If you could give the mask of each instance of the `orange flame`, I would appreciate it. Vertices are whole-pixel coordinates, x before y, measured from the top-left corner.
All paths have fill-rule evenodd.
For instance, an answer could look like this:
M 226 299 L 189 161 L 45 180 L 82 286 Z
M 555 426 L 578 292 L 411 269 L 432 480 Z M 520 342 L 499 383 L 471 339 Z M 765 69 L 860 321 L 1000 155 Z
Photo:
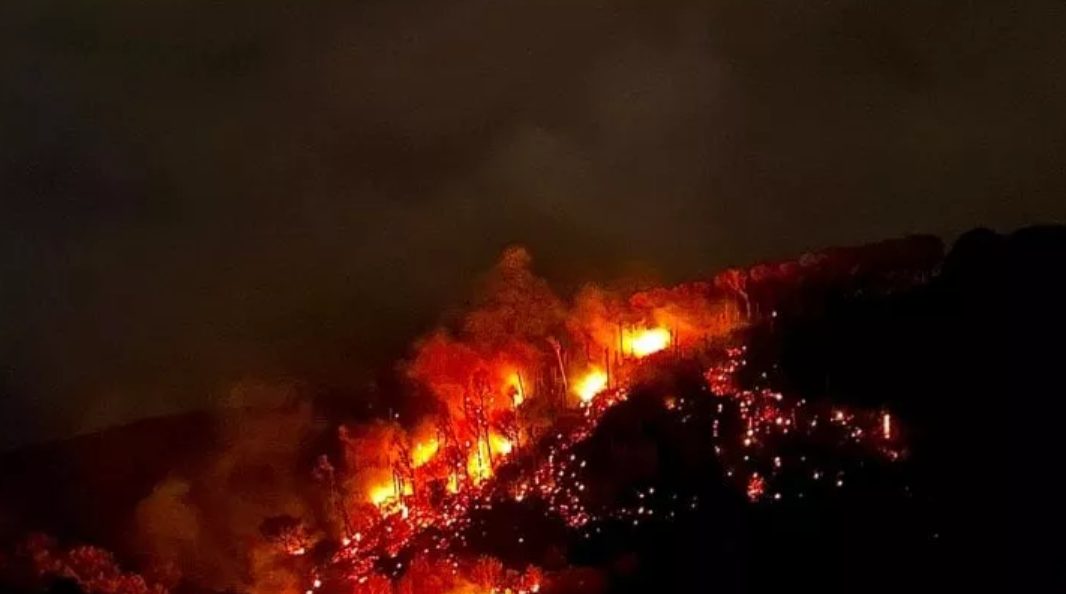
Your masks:
M 438 451 L 439 447 L 439 442 L 435 437 L 428 440 L 416 443 L 411 450 L 412 468 L 418 468 L 424 465 L 434 458 Z
M 507 385 L 511 392 L 511 396 L 515 407 L 519 406 L 526 400 L 526 396 L 522 382 L 518 372 L 512 372 L 507 377 Z
M 509 455 L 513 449 L 513 445 L 510 440 L 499 434 L 495 433 L 490 433 L 489 444 L 494 455 L 505 456 Z
M 642 358 L 666 349 L 671 343 L 671 334 L 666 328 L 659 328 L 628 330 L 623 333 L 623 348 L 637 358 Z
M 395 499 L 397 495 L 396 485 L 391 481 L 371 487 L 368 496 L 370 502 L 379 507 L 391 500 Z
M 401 494 L 395 481 L 390 478 L 373 485 L 369 488 L 367 496 L 369 501 L 377 507 L 384 507 L 400 500 Z M 403 487 L 402 495 L 409 496 L 413 494 L 412 486 L 408 484 Z
M 582 402 L 586 404 L 590 402 L 601 392 L 607 387 L 608 377 L 606 373 L 600 367 L 595 367 L 572 384 L 575 393 Z
M 492 462 L 509 455 L 513 450 L 513 444 L 505 437 L 495 432 L 490 432 L 488 440 L 482 439 L 478 440 L 478 447 L 469 454 L 467 462 L 467 471 L 474 483 L 479 483 L 493 476 Z

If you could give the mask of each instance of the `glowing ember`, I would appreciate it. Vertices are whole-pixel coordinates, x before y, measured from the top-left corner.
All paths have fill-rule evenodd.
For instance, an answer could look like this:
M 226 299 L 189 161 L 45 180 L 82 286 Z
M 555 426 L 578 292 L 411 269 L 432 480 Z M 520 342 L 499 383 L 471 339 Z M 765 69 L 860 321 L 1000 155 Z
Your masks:
M 762 497 L 765 491 L 765 480 L 756 473 L 750 477 L 746 491 L 750 500 L 755 501 Z
M 570 428 L 555 427 L 539 450 L 519 451 L 520 431 L 513 406 L 492 409 L 492 401 L 474 391 L 458 391 L 458 422 L 453 418 L 451 425 L 433 425 L 438 437 L 429 438 L 427 424 L 399 462 L 389 451 L 403 450 L 403 435 L 386 432 L 366 449 L 369 457 L 384 456 L 392 470 L 368 492 L 378 514 L 363 521 L 372 528 L 343 542 L 341 551 L 309 577 L 308 585 L 325 573 L 331 576 L 322 583 L 339 580 L 362 587 L 376 579 L 398 583 L 420 572 L 395 560 L 406 550 L 435 556 L 439 571 L 456 579 L 447 591 L 537 592 L 541 578 L 535 567 L 524 574 L 501 574 L 491 563 L 476 569 L 455 552 L 467 545 L 462 534 L 471 528 L 471 511 L 489 509 L 503 496 L 519 503 L 533 497 L 542 501 L 571 529 L 599 532 L 599 523 L 622 520 L 635 526 L 661 519 L 672 520 L 699 507 L 696 497 L 657 496 L 654 487 L 637 493 L 636 505 L 590 510 L 582 473 L 586 463 L 574 450 L 594 432 L 605 412 L 627 399 L 633 370 L 654 362 L 637 358 L 619 362 L 617 384 L 609 391 L 606 367 L 593 366 L 566 387 L 579 397 L 583 413 Z M 738 384 L 739 371 L 747 365 L 745 346 L 730 347 L 703 375 L 714 405 L 673 394 L 663 396 L 668 411 L 683 423 L 695 414 L 712 414 L 708 436 L 729 480 L 754 503 L 770 506 L 789 497 L 804 498 L 804 491 L 818 484 L 842 489 L 846 458 L 826 458 L 806 448 L 810 443 L 836 443 L 895 461 L 903 452 L 879 438 L 895 434 L 888 413 L 816 406 L 802 399 L 764 387 L 746 389 Z M 496 470 L 517 457 L 516 475 L 498 476 Z M 396 562 L 394 569 L 381 576 L 373 569 L 384 561 Z M 434 535 L 436 527 L 444 527 L 448 535 Z M 520 388 L 510 384 L 512 401 Z M 737 431 L 720 430 L 731 425 Z M 480 581 L 467 578 L 481 574 Z
M 396 485 L 391 481 L 388 483 L 375 486 L 370 489 L 368 496 L 370 502 L 379 507 L 391 501 L 396 499 L 397 495 Z
M 764 505 L 843 483 L 846 456 L 822 454 L 822 444 L 897 461 L 904 452 L 889 412 L 826 407 L 766 387 L 774 382 L 765 371 L 757 386 L 741 387 L 739 371 L 747 365 L 745 346 L 719 347 L 740 322 L 734 309 L 709 299 L 698 284 L 688 288 L 648 291 L 628 301 L 593 292 L 581 299 L 567 325 L 574 335 L 553 335 L 531 323 L 519 336 L 499 337 L 500 329 L 514 328 L 516 320 L 499 323 L 497 311 L 524 320 L 531 315 L 520 291 L 506 291 L 504 302 L 467 320 L 465 335 L 483 334 L 492 340 L 456 339 L 443 330 L 422 341 L 407 373 L 434 397 L 432 410 L 411 429 L 400 423 L 400 414 L 350 431 L 342 427 L 343 465 L 337 472 L 324 455 L 315 475 L 329 490 L 337 521 L 330 547 L 321 548 L 294 524 L 280 544 L 281 552 L 299 559 L 308 592 L 491 592 L 534 593 L 551 585 L 535 567 L 520 573 L 491 558 L 470 559 L 465 535 L 475 526 L 474 511 L 490 509 L 502 500 L 542 504 L 570 529 L 599 534 L 602 522 L 622 520 L 633 525 L 674 518 L 699 506 L 696 495 L 641 490 L 631 505 L 592 506 L 596 485 L 590 479 L 580 445 L 593 435 L 607 411 L 630 398 L 630 390 L 648 367 L 666 362 L 659 352 L 705 365 L 703 389 L 659 395 L 673 421 L 703 427 L 727 479 L 752 501 Z M 520 252 L 503 261 L 505 276 L 520 279 L 523 291 L 538 284 L 524 277 Z M 665 323 L 687 336 L 702 337 L 683 350 Z M 665 327 L 625 328 L 626 320 L 659 320 Z M 542 407 L 518 408 L 534 394 Z M 575 402 L 565 400 L 569 392 L 576 396 L 582 409 L 574 415 Z M 583 375 L 568 377 L 567 369 L 584 369 Z M 529 534 L 515 534 L 520 545 Z M 332 551 L 323 560 L 318 551 Z
M 601 369 L 597 367 L 588 373 L 573 384 L 573 389 L 575 393 L 583 403 L 589 403 L 601 392 L 607 387 L 608 377 L 606 373 Z
M 670 345 L 671 339 L 671 335 L 669 331 L 663 328 L 654 328 L 623 332 L 623 349 L 639 359 L 647 356 L 664 350 Z

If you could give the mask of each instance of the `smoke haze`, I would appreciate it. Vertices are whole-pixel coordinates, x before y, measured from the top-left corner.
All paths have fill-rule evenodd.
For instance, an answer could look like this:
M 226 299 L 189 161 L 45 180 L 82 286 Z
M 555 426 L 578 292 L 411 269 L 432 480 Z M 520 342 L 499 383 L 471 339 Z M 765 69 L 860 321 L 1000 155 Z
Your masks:
M 0 6 L 0 402 L 0 446 L 56 437 L 174 411 L 221 406 L 230 385 L 245 377 L 284 382 L 294 378 L 352 390 L 366 383 L 367 374 L 470 295 L 471 280 L 510 242 L 528 245 L 542 272 L 560 287 L 652 270 L 668 280 L 698 276 L 724 266 L 912 232 L 952 234 L 976 225 L 1010 228 L 1028 222 L 1066 220 L 1064 155 L 1066 15 L 1060 2 L 788 2 L 490 2 L 483 0 L 254 2 L 11 0 Z

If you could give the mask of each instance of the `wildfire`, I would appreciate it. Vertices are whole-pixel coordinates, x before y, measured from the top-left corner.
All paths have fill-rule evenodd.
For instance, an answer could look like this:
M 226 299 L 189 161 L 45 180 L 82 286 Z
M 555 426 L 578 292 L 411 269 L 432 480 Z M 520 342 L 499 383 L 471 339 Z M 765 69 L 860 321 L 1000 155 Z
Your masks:
M 509 455 L 513 449 L 513 445 L 510 440 L 496 433 L 491 433 L 489 440 L 490 447 L 495 454 L 505 456 Z
M 526 399 L 526 395 L 522 379 L 518 372 L 512 372 L 507 377 L 507 385 L 510 391 L 513 404 L 516 407 L 520 406 Z
M 651 329 L 642 329 L 623 332 L 623 348 L 637 358 L 642 358 L 664 350 L 670 345 L 672 336 L 666 328 L 653 328 Z
M 478 447 L 469 454 L 467 462 L 467 473 L 476 485 L 493 476 L 493 466 L 495 461 L 507 457 L 513 450 L 512 442 L 498 433 L 491 432 L 487 440 L 483 439 L 478 441 Z
M 397 492 L 396 485 L 391 481 L 388 483 L 374 486 L 369 490 L 368 498 L 370 502 L 379 507 L 392 500 L 397 497 Z
M 576 446 L 592 435 L 604 412 L 628 398 L 635 372 L 660 361 L 646 358 L 676 345 L 677 337 L 665 325 L 684 335 L 725 338 L 722 331 L 737 325 L 729 307 L 710 301 L 702 286 L 650 291 L 628 301 L 592 295 L 566 321 L 572 337 L 532 324 L 498 323 L 498 311 L 526 321 L 554 320 L 555 308 L 539 317 L 527 311 L 529 303 L 514 300 L 525 292 L 504 291 L 501 304 L 467 320 L 467 334 L 485 333 L 493 339 L 479 342 L 440 331 L 420 343 L 409 376 L 428 388 L 436 403 L 433 414 L 408 430 L 398 416 L 359 430 L 342 430 L 345 469 L 353 474 L 334 487 L 334 469 L 327 461 L 322 475 L 333 493 L 343 526 L 341 546 L 327 561 L 317 561 L 306 581 L 312 592 L 343 583 L 353 592 L 422 591 L 408 587 L 431 574 L 443 580 L 435 591 L 537 593 L 543 580 L 536 567 L 519 574 L 496 561 L 478 566 L 462 556 L 473 510 L 490 508 L 501 497 L 540 499 L 571 528 L 581 528 L 605 519 L 627 518 L 635 525 L 662 517 L 675 518 L 675 509 L 655 508 L 656 502 L 696 509 L 697 501 L 656 495 L 653 488 L 637 494 L 639 502 L 633 509 L 589 509 L 584 460 Z M 724 358 L 716 351 L 697 352 L 695 346 L 686 352 L 674 348 L 674 356 L 716 361 L 704 374 L 712 404 L 682 392 L 664 395 L 665 409 L 685 423 L 690 417 L 707 421 L 707 434 L 727 475 L 752 502 L 781 500 L 825 483 L 823 473 L 841 487 L 845 469 L 807 451 L 796 453 L 803 440 L 862 445 L 897 460 L 903 431 L 887 412 L 817 408 L 803 400 L 765 387 L 741 387 L 738 372 L 747 363 L 743 346 L 728 348 Z M 506 278 L 517 277 L 523 291 L 539 286 L 523 276 L 522 258 L 515 256 L 502 262 Z M 563 403 L 568 391 L 576 396 L 584 414 L 560 415 L 555 403 Z M 533 395 L 552 406 L 549 412 L 518 408 Z M 664 326 L 626 328 L 624 320 L 652 320 Z M 500 342 L 498 329 L 517 327 L 525 333 Z M 288 551 L 288 555 L 309 558 L 313 542 Z M 803 475 L 814 479 L 798 484 L 792 477 Z M 513 459 L 509 472 L 496 472 Z M 585 370 L 572 378 L 565 370 Z M 885 441 L 872 442 L 879 430 Z M 553 303 L 543 297 L 530 303 Z
M 368 492 L 368 500 L 376 506 L 383 507 L 395 502 L 399 500 L 401 493 L 399 485 L 391 479 L 386 482 L 382 482 L 371 487 Z M 405 485 L 402 490 L 402 495 L 409 496 L 413 494 L 413 490 L 410 485 Z
M 608 380 L 608 376 L 601 368 L 595 367 L 578 380 L 573 385 L 573 389 L 575 393 L 583 403 L 589 403 L 601 392 L 607 387 Z
M 503 492 L 517 502 L 538 497 L 574 531 L 604 521 L 623 520 L 637 526 L 645 522 L 673 520 L 699 505 L 698 499 L 656 494 L 654 487 L 637 493 L 636 505 L 597 510 L 587 508 L 586 483 L 580 472 L 586 465 L 574 447 L 589 436 L 609 407 L 624 401 L 629 387 L 624 370 L 612 392 L 606 393 L 608 373 L 595 365 L 568 386 L 586 405 L 576 427 L 556 428 L 541 451 L 519 451 L 514 426 L 507 426 L 507 416 L 477 423 L 463 429 L 477 434 L 462 440 L 451 439 L 433 423 L 424 422 L 408 437 L 385 425 L 375 433 L 353 433 L 346 442 L 368 460 L 375 455 L 388 460 L 363 488 L 364 497 L 376 507 L 340 540 L 341 549 L 327 561 L 315 566 L 307 577 L 308 592 L 328 591 L 342 583 L 353 592 L 378 592 L 377 586 L 396 584 L 394 592 L 421 591 L 409 587 L 432 574 L 452 592 L 539 592 L 543 577 L 535 567 L 522 573 L 464 559 L 456 553 L 465 546 L 463 532 L 471 527 L 471 510 L 490 508 Z M 872 446 L 869 436 L 881 434 L 887 439 L 897 431 L 888 412 L 814 408 L 803 400 L 767 388 L 745 389 L 738 385 L 738 371 L 746 364 L 744 347 L 737 347 L 704 373 L 715 407 L 708 435 L 727 475 L 752 503 L 769 505 L 789 497 L 803 498 L 803 491 L 787 487 L 799 473 L 813 479 L 794 485 L 804 489 L 844 485 L 844 467 L 832 467 L 832 460 L 815 458 L 807 452 L 789 454 L 804 436 L 847 440 Z M 695 399 L 672 393 L 663 397 L 670 413 L 686 419 L 698 409 Z M 520 477 L 504 478 L 495 472 L 503 463 L 520 454 L 525 457 L 517 468 Z M 719 420 L 732 416 L 746 430 L 734 435 L 719 434 Z M 309 544 L 285 550 L 290 556 L 304 558 L 312 549 Z M 875 449 L 895 460 L 899 456 L 881 441 Z M 405 567 L 398 559 L 413 551 L 422 551 Z M 430 496 L 426 484 L 437 484 L 446 495 Z M 458 468 L 429 461 L 457 460 Z M 473 411 L 470 419 L 485 419 L 484 411 Z M 409 458 L 394 455 L 404 449 L 410 443 Z M 378 573 L 386 563 L 395 570 Z M 633 365 L 649 365 L 649 361 L 629 361 Z M 471 406 L 480 406 L 479 400 L 467 399 Z M 595 406 L 586 406 L 598 397 Z
M 438 451 L 440 446 L 439 440 L 432 438 L 425 441 L 419 442 L 414 445 L 411 451 L 411 460 L 413 468 L 418 468 L 424 465 L 434 458 Z

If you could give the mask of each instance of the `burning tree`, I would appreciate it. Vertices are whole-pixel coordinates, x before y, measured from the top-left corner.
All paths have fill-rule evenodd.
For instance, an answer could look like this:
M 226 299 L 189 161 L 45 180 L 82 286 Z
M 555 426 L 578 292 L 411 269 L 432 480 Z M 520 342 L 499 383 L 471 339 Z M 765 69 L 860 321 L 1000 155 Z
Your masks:
M 744 315 L 746 319 L 751 319 L 753 313 L 752 302 L 748 290 L 750 276 L 747 270 L 733 268 L 722 272 L 715 276 L 714 282 L 719 287 L 729 291 L 739 298 L 744 307 Z
M 239 491 L 258 505 L 233 509 L 243 525 L 248 517 L 256 518 L 259 538 L 247 555 L 248 572 L 254 575 L 252 591 L 373 594 L 430 594 L 494 592 L 536 593 L 547 579 L 539 569 L 508 567 L 499 559 L 472 552 L 466 539 L 475 512 L 536 501 L 566 529 L 577 530 L 607 516 L 639 522 L 650 516 L 649 505 L 592 510 L 578 447 L 593 434 L 607 411 L 629 399 L 633 377 L 659 364 L 691 356 L 692 361 L 706 362 L 711 339 L 728 336 L 752 318 L 752 284 L 795 273 L 797 266 L 725 271 L 711 281 L 620 294 L 589 286 L 582 290 L 569 310 L 530 269 L 531 259 L 523 248 L 508 249 L 485 281 L 485 295 L 457 328 L 441 329 L 419 340 L 405 366 L 406 375 L 430 397 L 425 416 L 404 424 L 391 419 L 338 427 L 339 462 L 320 455 L 311 474 L 326 489 L 322 504 L 289 501 L 275 510 L 253 492 Z M 709 426 L 714 450 L 752 501 L 767 499 L 783 463 L 774 444 L 829 428 L 835 440 L 868 446 L 871 434 L 879 437 L 872 449 L 895 457 L 899 431 L 888 412 L 828 416 L 770 389 L 746 390 L 736 384 L 736 372 L 744 366 L 744 347 L 732 347 L 702 374 L 707 386 L 700 397 L 719 400 Z M 156 594 L 162 590 L 118 569 L 112 556 L 87 546 L 60 553 L 51 542 L 35 541 L 26 550 L 40 574 L 69 576 L 93 594 Z M 220 486 L 230 485 L 245 466 L 273 470 L 271 465 L 290 464 L 298 458 L 295 445 L 274 443 L 274 438 L 297 439 L 311 419 L 307 407 L 282 407 L 298 424 L 277 426 L 278 414 L 248 415 L 247 426 L 263 432 L 229 451 L 208 473 Z M 686 419 L 695 414 L 695 405 L 671 394 L 664 401 L 664 413 Z M 188 494 L 175 485 L 144 509 L 168 511 Z M 739 435 L 720 431 L 719 421 L 731 411 Z

